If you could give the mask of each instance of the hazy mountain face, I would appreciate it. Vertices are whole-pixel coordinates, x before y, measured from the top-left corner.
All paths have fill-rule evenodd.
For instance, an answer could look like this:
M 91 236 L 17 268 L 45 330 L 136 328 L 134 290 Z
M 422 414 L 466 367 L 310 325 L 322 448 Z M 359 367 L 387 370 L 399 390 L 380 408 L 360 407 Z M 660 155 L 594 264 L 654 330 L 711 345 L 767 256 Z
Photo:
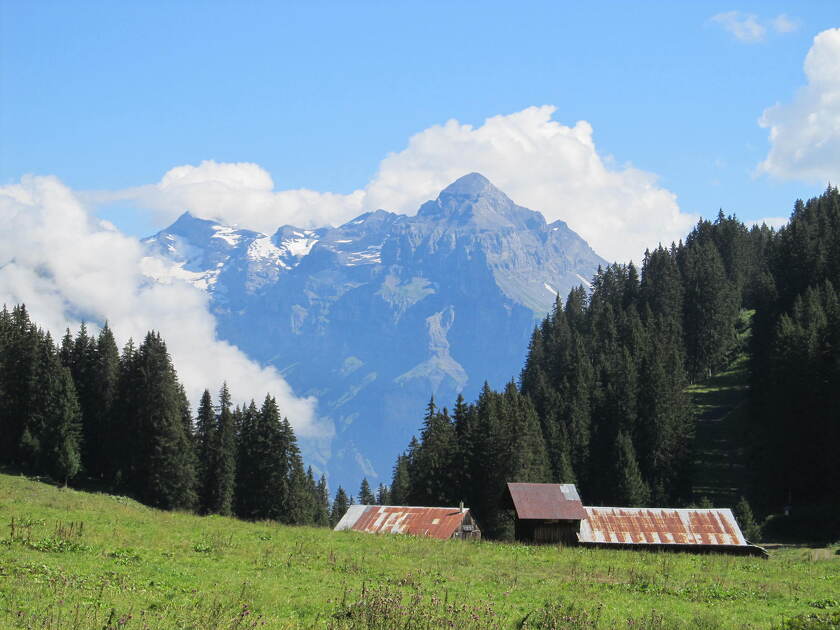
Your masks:
M 319 401 L 319 413 L 333 421 L 335 438 L 304 445 L 307 461 L 329 472 L 333 489 L 340 483 L 354 493 L 363 474 L 373 483 L 389 482 L 393 460 L 420 428 L 425 404 L 433 394 L 439 406 L 451 406 L 460 391 L 470 401 L 485 381 L 498 388 L 520 372 L 534 325 L 552 308 L 557 293 L 564 297 L 573 286 L 589 281 L 602 259 L 561 220 L 548 225 L 540 213 L 518 206 L 482 176 L 474 173 L 457 180 L 411 217 L 382 211 L 366 213 L 340 227 L 312 230 L 282 226 L 272 236 L 226 226 L 185 214 L 169 227 L 145 241 L 153 254 L 166 260 L 165 270 L 153 273 L 160 281 L 179 277 L 210 293 L 221 336 L 255 359 L 278 367 L 299 395 L 315 395 Z

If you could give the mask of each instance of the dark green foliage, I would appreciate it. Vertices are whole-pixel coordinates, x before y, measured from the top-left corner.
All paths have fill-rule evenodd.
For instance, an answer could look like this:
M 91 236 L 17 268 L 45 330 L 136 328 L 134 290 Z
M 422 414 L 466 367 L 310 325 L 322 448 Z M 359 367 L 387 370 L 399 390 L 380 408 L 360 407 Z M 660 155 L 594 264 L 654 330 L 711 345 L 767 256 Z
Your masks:
M 763 512 L 780 512 L 784 506 L 789 506 L 792 519 L 809 512 L 809 506 L 840 514 L 837 486 L 840 476 L 840 459 L 837 454 L 840 437 L 840 257 L 840 194 L 836 188 L 829 188 L 824 194 L 805 203 L 797 201 L 790 221 L 767 245 L 769 271 L 773 278 L 772 289 L 764 294 L 765 300 L 754 319 L 752 343 L 753 394 L 752 433 L 752 468 L 755 472 L 753 505 L 760 505 Z M 814 532 L 825 523 L 824 519 L 804 526 Z
M 372 505 L 376 503 L 376 499 L 372 492 L 367 478 L 363 478 L 360 488 L 358 498 L 358 503 L 364 505 Z
M 427 406 L 419 445 L 412 452 L 409 470 L 411 481 L 410 503 L 414 505 L 451 505 L 456 464 L 457 447 L 455 429 L 446 409 L 439 412 L 432 398 Z M 359 503 L 365 503 L 360 494 Z
M 408 465 L 408 455 L 399 455 L 394 466 L 391 486 L 390 487 L 390 503 L 393 505 L 407 505 L 411 488 Z
M 334 528 L 338 521 L 343 517 L 350 505 L 350 501 L 343 488 L 339 486 L 331 508 L 330 514 L 329 525 Z
M 212 476 L 211 475 L 214 456 L 213 451 L 216 440 L 215 436 L 216 426 L 215 412 L 213 408 L 212 399 L 209 390 L 205 389 L 202 395 L 197 412 L 193 438 L 197 459 L 198 496 L 200 513 L 210 513 Z
M 615 485 L 612 493 L 611 502 L 616 505 L 635 507 L 648 505 L 650 497 L 650 491 L 641 474 L 636 458 L 635 450 L 627 433 L 621 429 L 616 436 L 612 454 L 613 460 Z
M 314 511 L 313 524 L 320 527 L 330 527 L 330 505 L 328 489 L 326 478 L 323 474 L 315 487 Z
M 735 326 L 741 301 L 737 286 L 728 278 L 721 256 L 713 242 L 699 242 L 686 246 L 682 258 L 682 264 L 685 290 L 684 299 L 684 330 L 688 373 L 694 379 L 706 378 L 724 365 L 728 354 L 735 342 Z
M 0 319 L 0 406 L 0 427 L 3 437 L 0 447 L 0 461 L 37 473 L 44 473 L 65 484 L 79 473 L 81 466 L 81 421 L 77 393 L 70 371 L 62 365 L 59 351 L 55 348 L 51 336 L 39 329 L 31 322 L 24 306 L 16 306 L 10 314 L 4 307 Z
M 210 408 L 210 421 L 214 424 L 209 436 L 209 447 L 205 476 L 204 501 L 204 512 L 225 515 L 232 515 L 235 485 L 236 465 L 236 435 L 229 391 L 225 383 L 219 395 L 219 410 L 217 415 Z M 199 425 L 204 421 L 200 409 L 199 414 Z M 207 400 L 204 396 L 201 403 L 203 408 Z
M 203 513 L 238 514 L 248 518 L 269 518 L 286 523 L 328 525 L 329 503 L 325 477 L 316 484 L 311 471 L 306 472 L 291 424 L 281 417 L 270 395 L 259 412 L 254 405 L 234 410 L 226 384 L 221 388 L 218 409 L 214 409 L 209 391 L 204 391 L 194 425 L 188 401 L 161 336 L 150 331 L 138 349 L 130 339 L 120 356 L 111 330 L 106 323 L 95 339 L 82 323 L 75 340 L 68 329 L 58 349 L 49 336 L 32 323 L 24 305 L 0 312 L 0 463 L 36 474 L 46 474 L 65 484 L 84 472 L 106 488 L 128 493 L 151 505 L 168 509 L 197 509 Z
M 130 449 L 124 482 L 127 488 L 148 504 L 168 509 L 191 509 L 196 503 L 196 474 L 192 452 L 192 443 L 184 427 L 184 401 L 170 357 L 160 334 L 149 332 L 133 358 L 127 379 L 134 386 L 125 388 L 124 422 L 129 431 Z
M 375 503 L 378 505 L 391 505 L 391 500 L 389 488 L 385 485 L 380 483 L 377 489 Z
M 756 521 L 752 510 L 747 500 L 741 496 L 733 511 L 737 521 L 745 538 L 750 542 L 755 544 L 761 542 L 762 534 L 760 525 Z

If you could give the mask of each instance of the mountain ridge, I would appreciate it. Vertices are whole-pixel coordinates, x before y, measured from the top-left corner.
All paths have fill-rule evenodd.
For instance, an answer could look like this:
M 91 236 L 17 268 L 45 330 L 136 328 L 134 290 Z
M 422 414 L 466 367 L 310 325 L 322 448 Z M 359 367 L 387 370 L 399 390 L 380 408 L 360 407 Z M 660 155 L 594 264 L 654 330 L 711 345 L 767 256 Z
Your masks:
M 341 484 L 352 488 L 364 473 L 376 482 L 388 482 L 392 461 L 419 428 L 423 406 L 433 394 L 446 405 L 460 393 L 472 397 L 485 380 L 498 388 L 520 369 L 533 327 L 572 286 L 588 282 L 599 265 L 607 263 L 561 220 L 548 224 L 540 213 L 517 205 L 482 175 L 473 172 L 455 181 L 411 216 L 380 210 L 364 213 L 339 226 L 313 229 L 284 225 L 269 235 L 183 214 L 172 225 L 144 241 L 151 255 L 166 262 L 155 278 L 159 281 L 185 280 L 209 293 L 220 337 L 239 347 L 253 359 L 279 368 L 298 395 L 316 395 L 320 413 L 335 425 L 335 440 L 304 444 L 309 461 Z

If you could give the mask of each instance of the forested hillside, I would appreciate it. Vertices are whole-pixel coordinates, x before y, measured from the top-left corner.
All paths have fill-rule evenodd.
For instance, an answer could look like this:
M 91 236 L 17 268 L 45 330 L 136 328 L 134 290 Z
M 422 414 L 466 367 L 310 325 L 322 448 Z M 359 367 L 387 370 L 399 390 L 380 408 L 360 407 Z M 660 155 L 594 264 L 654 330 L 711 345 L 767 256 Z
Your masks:
M 702 499 L 692 495 L 695 416 L 685 387 L 716 373 L 742 353 L 748 353 L 753 379 L 746 449 L 753 464 L 740 489 L 764 515 L 788 510 L 812 536 L 840 534 L 837 486 L 840 481 L 840 244 L 840 194 L 831 187 L 821 197 L 795 205 L 789 224 L 777 232 L 765 226 L 748 228 L 736 218 L 720 213 L 715 221 L 701 220 L 682 243 L 647 251 L 641 266 L 614 264 L 598 271 L 590 291 L 574 288 L 534 332 L 518 385 L 512 381 L 501 394 L 486 387 L 474 404 L 456 401 L 453 414 L 429 404 L 421 435 L 396 462 L 392 486 L 395 502 L 450 505 L 464 498 L 476 512 L 485 532 L 493 537 L 510 535 L 509 516 L 498 508 L 506 481 L 576 482 L 587 504 L 683 506 Z M 744 343 L 738 329 L 744 309 L 755 310 L 752 342 Z M 813 512 L 820 525 L 807 519 Z
M 0 466 L 33 474 L 47 475 L 63 483 L 129 494 L 151 506 L 260 519 L 271 519 L 286 523 L 329 525 L 326 479 L 314 480 L 311 469 L 306 473 L 292 427 L 281 415 L 274 398 L 268 394 L 259 410 L 254 402 L 234 409 L 227 386 L 223 386 L 215 407 L 209 391 L 205 391 L 194 419 L 161 335 L 150 331 L 138 348 L 131 340 L 120 353 L 107 323 L 95 338 L 83 324 L 74 339 L 69 330 L 59 345 L 31 320 L 24 305 L 0 311 L 0 451 Z

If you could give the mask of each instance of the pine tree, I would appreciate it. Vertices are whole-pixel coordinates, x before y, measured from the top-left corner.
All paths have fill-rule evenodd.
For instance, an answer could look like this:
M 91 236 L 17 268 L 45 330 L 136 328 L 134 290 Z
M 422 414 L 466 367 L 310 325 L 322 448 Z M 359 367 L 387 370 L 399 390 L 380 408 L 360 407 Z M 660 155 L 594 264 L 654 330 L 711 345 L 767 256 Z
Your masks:
M 330 505 L 328 489 L 326 478 L 323 474 L 319 479 L 316 489 L 314 525 L 321 527 L 330 527 Z
M 761 527 L 756 521 L 751 508 L 746 499 L 742 496 L 739 500 L 734 509 L 734 514 L 745 538 L 750 542 L 754 544 L 761 542 Z
M 614 500 L 617 505 L 636 506 L 645 506 L 649 500 L 650 492 L 641 475 L 632 442 L 625 431 L 619 431 L 615 439 L 614 454 L 614 470 L 615 478 Z
M 117 394 L 120 367 L 119 362 L 119 353 L 112 331 L 106 321 L 95 342 L 95 349 L 91 380 L 93 384 L 89 392 L 89 407 L 85 418 L 84 459 L 85 468 L 91 476 L 104 480 L 110 475 L 109 457 L 108 453 L 109 447 L 110 427 L 115 411 L 114 407 Z
M 350 505 L 350 501 L 343 488 L 339 486 L 334 500 L 332 506 L 330 514 L 330 527 L 334 528 L 338 522 L 344 515 L 347 511 Z
M 30 419 L 32 435 L 39 447 L 33 455 L 32 464 L 36 470 L 47 472 L 51 476 L 65 485 L 81 470 L 81 420 L 79 406 L 73 381 L 69 369 L 61 365 L 50 337 L 46 335 L 41 341 L 38 361 L 37 378 L 39 385 L 38 393 L 34 401 L 33 414 Z
M 192 447 L 183 425 L 184 402 L 181 398 L 176 374 L 164 342 L 158 333 L 149 332 L 138 350 L 131 381 L 138 385 L 130 402 L 129 424 L 136 437 L 136 448 L 131 457 L 132 464 L 128 484 L 141 500 L 150 505 L 167 509 L 191 509 L 196 503 L 196 477 Z
M 225 382 L 219 394 L 219 413 L 214 415 L 211 408 L 212 420 L 215 424 L 210 436 L 210 457 L 207 475 L 207 485 L 206 492 L 207 502 L 206 511 L 227 516 L 232 514 L 234 497 L 236 473 L 236 437 L 229 390 Z
M 390 488 L 390 501 L 392 505 L 408 505 L 411 488 L 411 483 L 409 475 L 408 456 L 404 454 L 398 457 L 393 469 L 392 482 Z
M 366 477 L 364 477 L 361 483 L 358 499 L 359 504 L 368 505 L 372 505 L 376 503 L 376 499 L 373 494 L 370 487 L 369 483 Z
M 287 472 L 289 493 L 283 521 L 292 524 L 305 525 L 313 523 L 313 494 L 307 476 L 304 470 L 303 462 L 294 432 L 287 418 L 283 418 L 282 429 L 287 447 L 288 468 Z
M 217 442 L 216 435 L 216 420 L 210 391 L 205 389 L 202 395 L 197 412 L 193 439 L 197 456 L 197 470 L 199 509 L 201 513 L 211 513 L 213 501 L 212 495 L 213 473 L 213 468 L 215 456 L 214 451 Z
M 384 484 L 380 483 L 377 489 L 375 503 L 378 505 L 391 505 L 390 496 L 390 492 L 388 487 Z

